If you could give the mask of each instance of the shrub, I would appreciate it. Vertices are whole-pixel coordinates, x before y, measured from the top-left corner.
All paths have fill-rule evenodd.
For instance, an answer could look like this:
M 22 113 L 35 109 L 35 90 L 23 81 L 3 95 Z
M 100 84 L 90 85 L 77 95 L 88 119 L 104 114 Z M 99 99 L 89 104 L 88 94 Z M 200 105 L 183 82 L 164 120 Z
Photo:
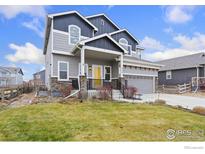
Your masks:
M 99 98 L 103 100 L 109 100 L 107 99 L 111 98 L 112 94 L 112 90 L 111 86 L 106 86 L 98 89 L 99 91 Z
M 166 101 L 165 100 L 157 99 L 154 101 L 154 104 L 165 105 L 166 103 Z
M 202 114 L 200 115 L 205 115 L 205 107 L 197 106 L 195 107 L 191 110 L 195 113 Z
M 124 97 L 127 98 L 133 98 L 134 96 L 137 92 L 138 91 L 136 87 L 127 87 L 124 92 Z
M 67 85 L 61 84 L 60 89 L 60 91 L 63 97 L 65 97 L 71 94 L 72 89 L 72 85 Z

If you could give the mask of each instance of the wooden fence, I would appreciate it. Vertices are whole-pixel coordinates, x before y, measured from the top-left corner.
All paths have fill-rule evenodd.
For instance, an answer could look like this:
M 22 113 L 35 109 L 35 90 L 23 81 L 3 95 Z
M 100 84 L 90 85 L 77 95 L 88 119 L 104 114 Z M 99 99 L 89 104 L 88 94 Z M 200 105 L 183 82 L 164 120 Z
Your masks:
M 13 98 L 21 94 L 26 93 L 32 92 L 34 88 L 33 87 L 33 86 L 26 84 L 18 86 L 15 87 L 12 87 L 0 88 L 0 98 L 1 100 Z
M 176 85 L 158 85 L 158 90 L 156 91 L 164 93 L 176 94 L 180 94 L 188 92 L 190 92 L 192 88 L 191 83 L 187 83 L 189 84 L 185 84 L 179 85 L 180 84 Z

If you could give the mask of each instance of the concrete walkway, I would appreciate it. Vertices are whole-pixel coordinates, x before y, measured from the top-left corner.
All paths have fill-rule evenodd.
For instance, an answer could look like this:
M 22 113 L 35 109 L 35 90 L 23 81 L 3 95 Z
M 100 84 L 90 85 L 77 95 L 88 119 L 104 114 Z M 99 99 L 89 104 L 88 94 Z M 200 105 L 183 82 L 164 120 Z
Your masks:
M 170 105 L 175 106 L 179 105 L 185 108 L 192 109 L 193 109 L 193 107 L 197 106 L 201 106 L 205 107 L 205 98 L 201 98 L 188 96 L 184 96 L 172 94 L 145 94 L 142 96 L 142 100 L 143 102 L 148 101 L 153 101 L 157 99 L 161 99 L 166 101 L 166 103 Z

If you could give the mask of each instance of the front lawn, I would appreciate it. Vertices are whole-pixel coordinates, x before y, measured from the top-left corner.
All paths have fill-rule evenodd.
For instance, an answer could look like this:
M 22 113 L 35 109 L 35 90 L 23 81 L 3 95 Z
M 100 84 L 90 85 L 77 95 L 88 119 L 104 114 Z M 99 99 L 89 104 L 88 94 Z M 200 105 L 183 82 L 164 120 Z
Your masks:
M 173 140 L 178 141 L 205 141 L 205 136 L 197 134 L 198 131 L 205 130 L 205 116 L 203 116 L 171 108 L 166 106 L 142 104 L 116 103 L 106 102 L 83 102 L 85 103 L 62 104 L 56 103 L 52 103 L 32 105 L 0 111 L 0 140 L 5 141 L 169 141 L 166 136 L 166 131 L 171 128 L 177 130 L 192 130 L 192 135 L 189 136 L 183 135 L 178 136 Z

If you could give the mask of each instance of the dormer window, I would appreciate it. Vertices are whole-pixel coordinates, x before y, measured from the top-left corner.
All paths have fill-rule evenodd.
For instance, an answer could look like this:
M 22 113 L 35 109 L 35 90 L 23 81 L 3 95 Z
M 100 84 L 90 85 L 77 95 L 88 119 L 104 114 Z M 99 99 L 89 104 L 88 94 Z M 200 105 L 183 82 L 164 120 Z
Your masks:
M 69 44 L 75 45 L 76 44 L 80 41 L 81 31 L 80 27 L 79 27 L 75 25 L 69 25 Z
M 119 41 L 119 44 L 124 48 L 127 50 L 129 49 L 128 42 L 125 38 L 121 38 Z

